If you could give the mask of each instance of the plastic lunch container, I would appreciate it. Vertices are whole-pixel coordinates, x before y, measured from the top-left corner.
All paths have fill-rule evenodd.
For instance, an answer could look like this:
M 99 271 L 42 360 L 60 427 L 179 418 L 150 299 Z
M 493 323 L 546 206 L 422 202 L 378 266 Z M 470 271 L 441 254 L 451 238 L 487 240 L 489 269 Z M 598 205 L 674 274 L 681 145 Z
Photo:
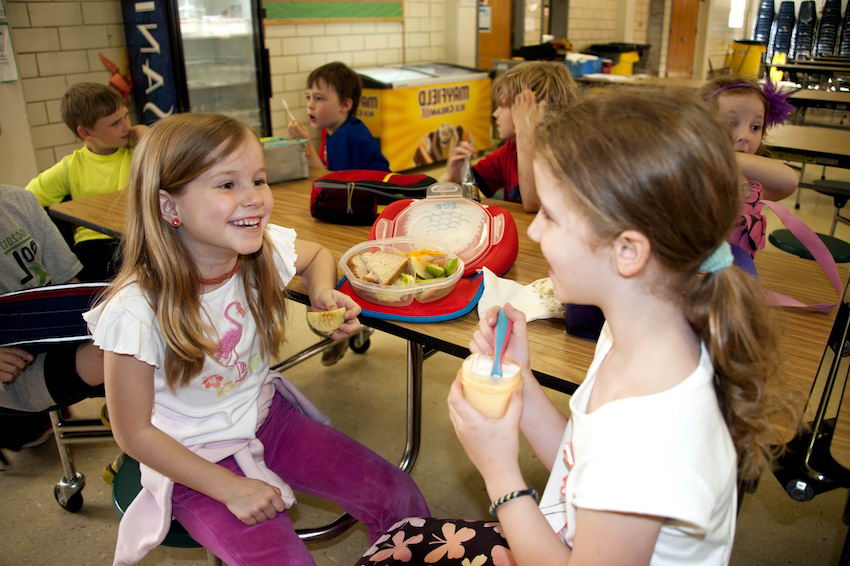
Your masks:
M 385 239 L 365 241 L 352 247 L 341 256 L 338 264 L 357 295 L 375 304 L 399 307 L 409 305 L 415 300 L 421 303 L 433 302 L 444 297 L 450 293 L 464 272 L 464 262 L 455 254 L 446 251 L 443 247 L 420 239 L 405 237 L 397 237 Z M 432 283 L 415 283 L 409 286 L 401 287 L 386 286 L 356 278 L 347 263 L 352 256 L 365 252 L 375 252 L 379 251 L 402 254 L 424 249 L 444 253 L 449 260 L 458 257 L 457 267 L 452 275 Z M 412 267 L 408 264 L 406 274 L 415 275 Z
M 467 198 L 449 197 L 430 197 L 413 202 L 393 219 L 379 218 L 376 222 L 374 231 L 376 239 L 395 237 L 407 237 L 422 241 L 431 242 L 451 254 L 457 255 L 466 266 L 474 266 L 492 247 L 501 241 L 505 230 L 505 220 L 501 215 L 491 216 L 482 205 Z

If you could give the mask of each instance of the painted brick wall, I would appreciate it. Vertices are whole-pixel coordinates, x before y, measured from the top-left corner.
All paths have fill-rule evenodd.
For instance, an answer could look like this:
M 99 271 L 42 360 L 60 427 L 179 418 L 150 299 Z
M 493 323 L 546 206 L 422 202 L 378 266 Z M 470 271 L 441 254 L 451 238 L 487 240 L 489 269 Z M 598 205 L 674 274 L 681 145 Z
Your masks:
M 635 9 L 634 24 L 632 34 L 632 41 L 636 43 L 646 44 L 647 43 L 649 20 L 649 10 L 650 0 L 635 0 Z
M 526 2 L 525 9 L 525 19 L 523 23 L 524 34 L 523 45 L 536 45 L 541 43 L 542 39 L 542 2 L 536 1 Z
M 723 66 L 726 52 L 730 43 L 734 39 L 743 39 L 745 34 L 744 29 L 733 29 L 728 27 L 728 20 L 731 4 L 730 0 L 713 0 L 708 7 L 709 12 L 707 20 L 709 41 L 706 46 L 706 57 L 710 63 L 708 67 L 717 70 Z
M 568 37 L 572 42 L 575 50 L 580 51 L 591 44 L 623 41 L 624 37 L 618 37 L 616 30 L 617 18 L 617 11 L 623 9 L 623 3 L 618 0 L 571 0 L 569 6 Z M 629 41 L 637 43 L 648 43 L 650 20 L 650 0 L 635 0 L 634 7 L 632 34 Z
M 110 76 L 97 55 L 102 54 L 126 69 L 126 53 L 120 1 L 91 1 L 69 2 L 8 0 L 9 19 L 12 29 L 12 35 L 38 169 L 46 169 L 82 144 L 62 122 L 59 112 L 59 102 L 67 87 L 79 82 L 96 82 L 106 84 Z
M 288 118 L 281 101 L 284 97 L 297 120 L 307 125 L 304 91 L 307 77 L 311 70 L 327 62 L 340 61 L 354 68 L 362 68 L 394 64 L 444 61 L 445 55 L 444 0 L 404 0 L 404 22 L 379 22 L 265 25 L 266 42 L 270 55 L 273 96 L 271 102 L 273 135 L 286 136 Z
M 620 41 L 615 32 L 618 4 L 618 0 L 571 0 L 569 6 L 568 32 L 567 37 L 573 44 L 574 50 L 579 51 L 594 43 L 604 43 L 616 41 Z

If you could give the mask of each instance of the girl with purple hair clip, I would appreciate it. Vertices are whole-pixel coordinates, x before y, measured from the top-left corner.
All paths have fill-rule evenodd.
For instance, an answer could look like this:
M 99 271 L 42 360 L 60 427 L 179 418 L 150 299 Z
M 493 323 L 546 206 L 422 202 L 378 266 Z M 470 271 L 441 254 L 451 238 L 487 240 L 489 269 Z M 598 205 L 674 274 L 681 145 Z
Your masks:
M 765 130 L 785 122 L 794 108 L 786 99 L 788 95 L 781 92 L 769 81 L 761 83 L 738 77 L 721 77 L 708 82 L 701 90 L 702 98 L 717 111 L 720 118 L 728 124 L 732 135 L 738 165 L 743 178 L 744 198 L 741 217 L 730 235 L 729 242 L 738 246 L 751 256 L 765 245 L 765 221 L 761 212 L 763 199 L 774 201 L 782 200 L 793 193 L 799 183 L 795 171 L 783 163 L 765 156 L 762 140 Z

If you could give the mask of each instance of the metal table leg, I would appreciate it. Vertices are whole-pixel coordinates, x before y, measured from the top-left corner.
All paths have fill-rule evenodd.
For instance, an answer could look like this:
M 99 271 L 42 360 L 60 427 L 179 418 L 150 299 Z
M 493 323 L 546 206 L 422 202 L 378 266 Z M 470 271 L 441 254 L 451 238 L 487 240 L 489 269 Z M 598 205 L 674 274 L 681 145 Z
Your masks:
M 406 440 L 404 452 L 398 467 L 409 474 L 418 456 L 420 446 L 421 430 L 422 386 L 423 363 L 426 356 L 424 346 L 412 341 L 407 341 L 407 387 L 406 426 Z
M 773 473 L 791 498 L 798 501 L 809 501 L 818 494 L 840 487 L 847 487 L 850 482 L 847 470 L 834 461 L 828 450 L 835 424 L 835 419 L 826 418 L 832 396 L 835 391 L 841 392 L 845 386 L 850 368 L 841 371 L 842 360 L 849 355 L 847 346 L 850 335 L 850 306 L 842 301 L 821 364 L 822 368 L 831 349 L 834 353 L 824 380 L 823 389 L 818 396 L 814 382 L 805 413 L 812 406 L 816 407 L 812 422 L 787 445 L 787 450 L 779 459 Z

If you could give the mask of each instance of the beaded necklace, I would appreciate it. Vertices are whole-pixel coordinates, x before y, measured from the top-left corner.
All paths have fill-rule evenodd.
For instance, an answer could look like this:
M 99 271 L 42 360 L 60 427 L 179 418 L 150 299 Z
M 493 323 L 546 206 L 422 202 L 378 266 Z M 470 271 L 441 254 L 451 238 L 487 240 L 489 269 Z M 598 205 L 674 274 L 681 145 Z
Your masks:
M 216 285 L 225 281 L 232 277 L 236 273 L 238 269 L 239 263 L 238 258 L 232 269 L 225 273 L 219 276 L 210 279 L 200 278 L 200 284 L 207 286 Z

